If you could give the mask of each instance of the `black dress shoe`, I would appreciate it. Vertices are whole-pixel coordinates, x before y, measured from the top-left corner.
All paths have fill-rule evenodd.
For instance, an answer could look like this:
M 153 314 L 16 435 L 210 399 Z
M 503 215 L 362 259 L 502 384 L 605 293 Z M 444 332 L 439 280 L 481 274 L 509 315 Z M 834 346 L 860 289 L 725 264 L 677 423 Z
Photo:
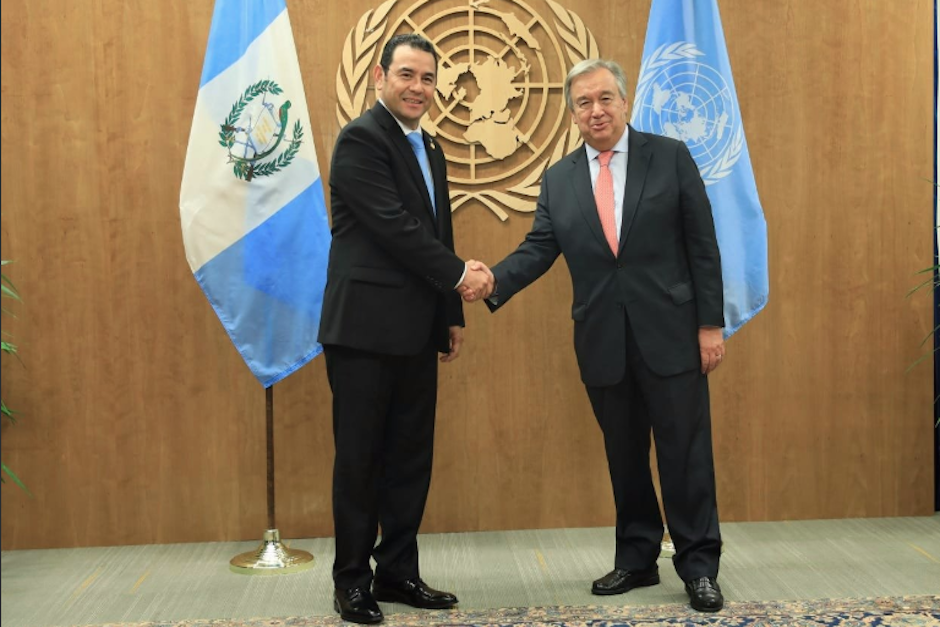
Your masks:
M 722 609 L 724 600 L 720 589 L 715 578 L 711 577 L 701 577 L 689 581 L 685 583 L 685 588 L 690 597 L 690 604 L 693 609 L 703 612 L 715 612 Z
M 376 578 L 373 584 L 373 592 L 377 600 L 385 602 L 397 602 L 424 609 L 449 609 L 458 603 L 457 597 L 451 593 L 439 591 L 431 588 L 419 578 L 410 579 L 398 582 L 388 582 Z
M 347 589 L 336 589 L 334 593 L 334 608 L 340 615 L 343 620 L 363 624 L 373 624 L 380 623 L 383 619 L 383 615 L 371 592 L 366 587 L 355 587 Z
M 638 587 L 650 586 L 660 584 L 660 579 L 658 573 L 658 567 L 655 565 L 648 569 L 641 571 L 632 571 L 616 568 L 605 576 L 593 582 L 592 593 L 596 595 L 612 595 L 621 594 Z

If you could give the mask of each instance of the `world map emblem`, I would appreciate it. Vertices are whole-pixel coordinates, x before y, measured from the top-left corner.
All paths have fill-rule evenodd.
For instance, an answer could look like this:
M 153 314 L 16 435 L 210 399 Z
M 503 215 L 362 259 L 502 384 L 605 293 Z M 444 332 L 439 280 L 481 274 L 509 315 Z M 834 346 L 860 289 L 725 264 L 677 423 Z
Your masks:
M 291 102 L 287 100 L 276 104 L 272 99 L 284 92 L 276 82 L 269 80 L 261 80 L 249 86 L 233 104 L 229 114 L 220 125 L 219 144 L 227 149 L 229 163 L 233 164 L 233 173 L 237 178 L 250 182 L 255 178 L 270 176 L 289 166 L 298 153 L 303 137 L 303 128 L 299 120 L 295 121 L 290 138 L 284 141 L 289 127 Z
M 347 37 L 337 75 L 337 120 L 341 127 L 358 116 L 376 101 L 369 71 L 377 64 L 385 42 L 396 33 L 416 32 L 433 43 L 440 57 L 434 103 L 420 124 L 442 148 L 447 160 L 452 209 L 474 206 L 483 207 L 502 220 L 508 219 L 509 211 L 534 212 L 542 173 L 546 168 L 582 143 L 563 101 L 563 84 L 569 68 L 582 59 L 599 56 L 596 41 L 579 17 L 551 0 L 546 0 L 548 20 L 522 0 L 464 0 L 458 3 L 418 1 L 406 7 L 397 8 L 398 0 L 389 0 L 362 16 Z
M 718 70 L 696 60 L 704 54 L 692 43 L 681 41 L 659 47 L 642 65 L 638 79 L 632 119 L 641 128 L 685 142 L 698 166 L 706 186 L 715 184 L 730 174 L 741 155 L 745 144 L 743 127 L 732 89 Z

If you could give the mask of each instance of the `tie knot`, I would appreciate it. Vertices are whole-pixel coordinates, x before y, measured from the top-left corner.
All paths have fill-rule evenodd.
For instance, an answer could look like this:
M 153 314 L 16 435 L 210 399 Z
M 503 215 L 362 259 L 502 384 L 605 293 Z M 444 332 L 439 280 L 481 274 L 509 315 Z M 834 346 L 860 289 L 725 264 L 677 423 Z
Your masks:
M 408 134 L 406 136 L 413 149 L 419 154 L 423 152 L 425 148 L 423 142 L 422 134 L 419 130 Z
M 609 150 L 598 153 L 597 158 L 601 167 L 608 167 L 611 160 L 615 151 Z

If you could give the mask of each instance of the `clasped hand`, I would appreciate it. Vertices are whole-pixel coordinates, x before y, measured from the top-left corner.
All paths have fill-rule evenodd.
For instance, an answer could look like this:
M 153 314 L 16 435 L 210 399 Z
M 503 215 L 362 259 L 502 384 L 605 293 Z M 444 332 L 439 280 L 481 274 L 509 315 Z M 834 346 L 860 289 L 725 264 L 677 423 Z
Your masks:
M 488 298 L 492 293 L 495 287 L 495 277 L 486 265 L 479 261 L 471 259 L 466 264 L 466 273 L 462 282 L 458 285 L 457 289 L 462 298 L 467 302 L 474 302 L 478 300 Z

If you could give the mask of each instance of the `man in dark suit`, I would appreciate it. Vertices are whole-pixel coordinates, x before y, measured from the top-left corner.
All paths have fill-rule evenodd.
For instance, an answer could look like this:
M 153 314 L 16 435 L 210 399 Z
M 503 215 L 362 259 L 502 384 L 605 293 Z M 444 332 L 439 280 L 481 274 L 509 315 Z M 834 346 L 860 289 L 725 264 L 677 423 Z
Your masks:
M 684 142 L 632 130 L 627 124 L 626 77 L 617 63 L 594 59 L 576 64 L 565 81 L 565 99 L 586 144 L 545 171 L 531 231 L 517 249 L 492 269 L 497 289 L 487 302 L 494 311 L 548 270 L 560 253 L 565 256 L 573 282 L 574 343 L 581 375 L 604 437 L 617 512 L 615 569 L 592 584 L 594 594 L 609 595 L 659 583 L 657 561 L 664 529 L 650 470 L 650 429 L 654 435 L 666 517 L 677 551 L 673 562 L 697 611 L 720 610 L 724 602 L 717 580 L 721 544 L 716 502 L 707 377 L 723 360 L 723 299 L 719 253 L 710 206 L 700 174 Z
M 384 618 L 375 600 L 400 602 L 421 608 L 450 608 L 458 602 L 454 595 L 429 588 L 419 576 L 417 538 L 430 482 L 437 387 L 437 352 L 445 364 L 456 359 L 462 344 L 464 320 L 458 287 L 479 295 L 489 294 L 491 278 L 483 271 L 469 268 L 455 255 L 445 159 L 438 145 L 420 129 L 419 122 L 431 105 L 437 77 L 437 55 L 431 43 L 417 35 L 397 35 L 388 42 L 373 75 L 380 102 L 344 128 L 337 139 L 331 165 L 332 242 L 319 338 L 324 347 L 328 377 L 333 394 L 333 424 L 336 455 L 333 482 L 333 504 L 336 545 L 334 568 L 335 607 L 344 620 L 375 624 Z M 374 580 L 369 558 L 377 563 Z M 381 529 L 381 542 L 376 546 L 378 525 Z

